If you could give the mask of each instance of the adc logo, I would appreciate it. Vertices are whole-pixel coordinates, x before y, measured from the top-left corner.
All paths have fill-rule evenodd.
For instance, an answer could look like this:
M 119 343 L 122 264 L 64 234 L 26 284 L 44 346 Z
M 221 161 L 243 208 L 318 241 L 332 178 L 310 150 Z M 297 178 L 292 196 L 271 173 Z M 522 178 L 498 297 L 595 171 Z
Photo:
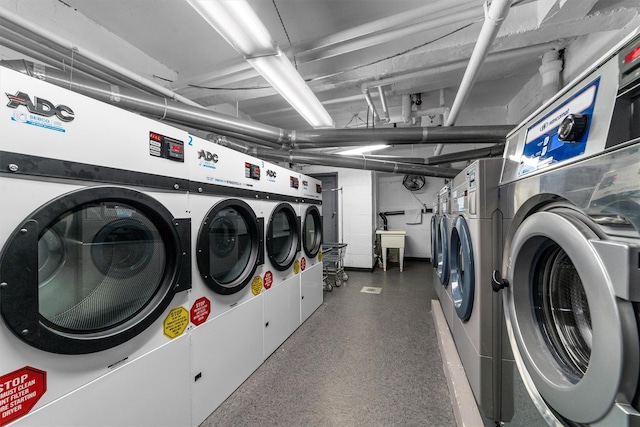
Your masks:
M 272 178 L 276 178 L 276 171 L 271 170 L 267 170 L 266 173 L 267 177 Z
M 28 94 L 19 91 L 14 95 L 5 93 L 9 100 L 8 107 L 16 109 L 20 106 L 25 106 L 30 113 L 46 117 L 52 117 L 54 115 L 64 122 L 71 122 L 75 117 L 72 109 L 65 105 L 55 105 L 49 101 L 41 98 L 35 97 L 33 103 Z
M 304 180 L 303 179 L 302 184 L 303 186 L 307 187 L 308 185 L 308 181 Z
M 199 150 L 201 151 L 198 151 L 198 159 L 203 159 L 206 161 L 210 162 L 217 163 L 219 159 L 217 154 L 211 153 L 207 151 L 203 150 Z

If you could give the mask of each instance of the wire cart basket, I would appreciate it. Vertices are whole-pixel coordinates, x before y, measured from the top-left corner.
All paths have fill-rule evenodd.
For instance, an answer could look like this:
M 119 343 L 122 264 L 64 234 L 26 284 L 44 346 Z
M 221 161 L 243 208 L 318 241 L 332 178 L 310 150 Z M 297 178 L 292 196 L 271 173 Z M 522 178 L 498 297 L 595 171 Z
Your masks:
M 322 247 L 323 277 L 323 289 L 328 291 L 332 290 L 334 286 L 337 287 L 341 286 L 343 282 L 349 280 L 349 278 L 346 272 L 345 274 L 343 261 L 347 245 L 346 243 L 324 243 Z

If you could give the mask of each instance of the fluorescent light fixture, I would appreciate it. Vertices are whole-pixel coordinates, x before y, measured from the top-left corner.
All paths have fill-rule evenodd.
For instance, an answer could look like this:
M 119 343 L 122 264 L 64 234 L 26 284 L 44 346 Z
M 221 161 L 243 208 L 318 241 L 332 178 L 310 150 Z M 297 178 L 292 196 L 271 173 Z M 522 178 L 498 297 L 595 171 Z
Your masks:
M 345 155 L 357 155 L 371 152 L 377 150 L 383 149 L 388 147 L 388 145 L 381 144 L 379 145 L 372 145 L 360 147 L 344 151 L 339 152 L 336 154 Z
M 315 128 L 335 127 L 334 121 L 287 57 L 279 48 L 264 25 L 246 0 L 186 0 L 222 37 L 238 51 L 307 122 Z

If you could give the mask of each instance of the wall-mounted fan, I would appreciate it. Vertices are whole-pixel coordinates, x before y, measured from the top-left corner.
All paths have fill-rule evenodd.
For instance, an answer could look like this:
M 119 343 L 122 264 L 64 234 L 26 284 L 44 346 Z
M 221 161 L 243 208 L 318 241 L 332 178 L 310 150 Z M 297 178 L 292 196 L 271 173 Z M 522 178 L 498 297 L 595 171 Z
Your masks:
M 420 175 L 405 175 L 403 182 L 404 187 L 411 191 L 417 191 L 423 188 L 426 182 L 425 177 Z

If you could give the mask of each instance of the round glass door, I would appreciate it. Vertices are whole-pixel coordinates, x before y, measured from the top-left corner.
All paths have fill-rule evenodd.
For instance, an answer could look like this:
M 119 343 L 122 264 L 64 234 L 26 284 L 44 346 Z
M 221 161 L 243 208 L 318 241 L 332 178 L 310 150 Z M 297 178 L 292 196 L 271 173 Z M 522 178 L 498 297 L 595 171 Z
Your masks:
M 441 283 L 443 286 L 447 286 L 449 281 L 449 241 L 448 218 L 444 216 L 440 218 L 439 227 L 439 237 L 437 241 L 437 263 L 436 270 Z
M 299 243 L 299 232 L 298 221 L 296 213 L 292 206 L 286 203 L 281 203 L 274 208 L 267 229 L 267 237 L 266 244 L 267 254 L 274 268 L 278 270 L 283 271 L 289 268 L 294 263 Z
M 621 398 L 633 399 L 639 375 L 639 353 L 638 332 L 632 303 L 616 296 L 613 290 L 621 285 L 624 277 L 606 269 L 612 263 L 605 260 L 617 253 L 625 245 L 601 240 L 597 227 L 582 216 L 567 209 L 539 212 L 528 217 L 517 229 L 512 240 L 510 254 L 511 265 L 507 279 L 510 284 L 508 317 L 513 329 L 512 346 L 520 355 L 525 376 L 531 379 L 541 399 L 537 407 L 550 409 L 556 416 L 575 423 L 589 424 L 602 419 Z M 612 278 L 618 278 L 615 287 Z
M 438 228 L 437 219 L 434 214 L 431 218 L 430 226 L 431 230 L 431 262 L 433 267 L 436 268 L 437 264 L 438 232 Z
M 457 315 L 461 320 L 466 322 L 470 318 L 472 313 L 475 293 L 475 271 L 473 250 L 470 233 L 466 220 L 462 216 L 458 216 L 454 221 L 451 234 L 451 242 L 450 277 L 452 299 Z
M 183 246 L 174 225 L 174 220 L 168 210 L 155 199 L 133 190 L 113 187 L 96 187 L 69 193 L 41 207 L 19 226 L 5 245 L 0 262 L 3 285 L 2 294 L 2 314 L 6 322 L 18 337 L 43 350 L 61 353 L 89 353 L 118 345 L 145 329 L 167 307 L 175 292 Z
M 255 213 L 248 204 L 241 200 L 233 199 L 227 199 L 218 203 L 211 208 L 200 227 L 197 243 L 197 262 L 200 275 L 208 286 L 215 292 L 226 295 L 236 293 L 245 287 L 252 279 L 257 266 L 262 243 L 262 232 L 264 228 L 260 231 Z
M 313 258 L 319 253 L 322 243 L 322 219 L 319 211 L 317 207 L 312 205 L 307 208 L 305 216 L 303 220 L 303 228 L 302 239 L 304 251 L 308 257 Z

